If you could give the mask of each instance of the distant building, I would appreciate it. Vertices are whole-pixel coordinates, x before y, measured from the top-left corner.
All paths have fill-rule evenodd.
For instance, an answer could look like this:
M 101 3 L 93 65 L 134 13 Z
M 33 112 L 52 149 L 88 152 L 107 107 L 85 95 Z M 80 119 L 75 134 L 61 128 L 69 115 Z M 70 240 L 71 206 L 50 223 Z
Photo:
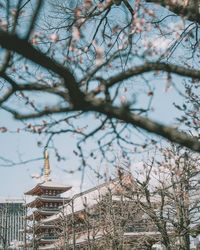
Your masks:
M 25 209 L 23 200 L 19 199 L 0 199 L 0 249 L 9 249 L 13 247 L 13 248 L 17 249 L 18 245 L 20 245 L 23 240 L 23 235 L 21 231 L 24 227 L 24 223 Z

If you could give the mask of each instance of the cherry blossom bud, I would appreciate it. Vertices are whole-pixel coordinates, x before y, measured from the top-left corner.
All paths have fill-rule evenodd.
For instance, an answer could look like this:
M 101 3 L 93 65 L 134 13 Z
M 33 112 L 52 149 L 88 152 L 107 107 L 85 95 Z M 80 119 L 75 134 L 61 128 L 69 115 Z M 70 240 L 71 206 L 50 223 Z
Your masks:
M 72 37 L 74 41 L 76 41 L 80 40 L 80 33 L 79 29 L 75 26 L 73 26 L 72 31 Z
M 32 38 L 31 41 L 32 44 L 35 45 L 38 43 L 36 38 Z
M 51 42 L 57 42 L 59 38 L 58 34 L 54 33 L 55 34 L 51 34 L 50 37 Z
M 93 4 L 93 1 L 91 0 L 85 0 L 84 3 L 84 4 L 86 8 L 90 8 Z
M 96 58 L 95 62 L 97 66 L 101 65 L 103 63 L 104 55 L 104 50 L 100 45 L 99 47 L 95 41 L 93 41 L 93 45 L 96 51 Z
M 126 96 L 125 97 L 124 95 L 120 97 L 121 104 L 122 104 L 126 103 L 126 99 L 127 101 Z

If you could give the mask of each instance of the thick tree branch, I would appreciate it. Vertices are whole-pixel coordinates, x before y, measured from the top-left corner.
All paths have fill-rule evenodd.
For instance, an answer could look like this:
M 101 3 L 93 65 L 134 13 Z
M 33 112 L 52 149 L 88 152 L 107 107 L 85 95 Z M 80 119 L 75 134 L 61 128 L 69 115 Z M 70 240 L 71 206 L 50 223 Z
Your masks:
M 88 106 L 81 109 L 86 112 L 95 111 L 103 114 L 110 118 L 115 118 L 121 120 L 126 123 L 136 126 L 149 132 L 160 136 L 170 141 L 186 147 L 195 151 L 200 152 L 200 143 L 197 138 L 192 137 L 183 132 L 180 132 L 176 129 L 172 127 L 163 125 L 149 119 L 133 113 L 128 110 L 127 108 L 123 107 L 120 108 L 114 107 L 107 103 L 106 104 L 97 100 L 95 101 L 88 102 Z M 16 119 L 25 119 L 38 118 L 46 115 L 53 114 L 57 114 L 77 111 L 69 108 L 60 108 L 56 107 L 54 108 L 50 108 L 40 112 L 41 113 L 30 114 L 24 115 L 16 113 L 18 112 L 11 110 L 7 110 L 14 115 Z
M 0 30 L 0 44 L 3 48 L 14 51 L 20 54 L 26 58 L 39 65 L 47 69 L 52 71 L 60 76 L 64 79 L 67 90 L 68 89 L 71 100 L 74 105 L 80 105 L 80 102 L 84 100 L 84 95 L 80 90 L 78 87 L 76 80 L 71 72 L 66 68 L 59 64 L 55 61 L 45 55 L 41 52 L 35 49 L 31 44 L 26 41 L 28 40 L 20 39 L 18 36 L 10 34 L 2 30 Z
M 16 52 L 36 63 L 54 72 L 64 79 L 70 95 L 73 106 L 69 108 L 54 107 L 47 109 L 35 114 L 30 114 L 24 115 L 5 107 L 3 107 L 10 112 L 18 119 L 23 119 L 36 118 L 50 114 L 63 113 L 68 112 L 79 111 L 81 110 L 85 112 L 98 112 L 103 114 L 110 118 L 115 118 L 143 129 L 147 131 L 161 136 L 171 141 L 187 147 L 195 151 L 200 152 L 200 143 L 197 139 L 190 136 L 171 127 L 165 126 L 133 113 L 127 108 L 122 107 L 120 108 L 114 107 L 104 101 L 97 99 L 88 98 L 81 92 L 73 75 L 70 71 L 48 57 L 41 52 L 37 50 L 25 40 L 21 39 L 14 35 L 11 35 L 3 31 L 0 31 L 0 43 L 2 47 Z M 171 65 L 163 63 L 147 63 L 145 64 L 126 71 L 111 78 L 107 81 L 107 87 L 109 87 L 132 76 L 155 70 L 160 70 L 185 76 L 200 79 L 200 71 L 196 70 L 192 70 L 175 65 Z
M 131 77 L 139 75 L 145 73 L 155 71 L 162 71 L 170 73 L 173 73 L 182 76 L 189 77 L 200 80 L 200 71 L 198 70 L 192 69 L 188 69 L 188 68 L 172 64 L 162 63 L 157 62 L 153 63 L 147 63 L 143 65 L 139 66 L 137 66 L 128 70 L 118 74 L 113 77 L 109 78 L 110 79 L 105 80 L 106 84 L 106 88 L 107 86 L 108 88 L 119 82 L 127 79 Z
M 200 1 L 198 0 L 188 0 L 190 1 L 178 0 L 174 1 L 170 0 L 146 0 L 146 2 L 153 3 L 157 4 L 169 9 L 170 11 L 191 21 L 200 24 Z
M 159 123 L 153 121 L 149 119 L 136 114 L 131 113 L 128 109 L 124 108 L 118 108 L 107 104 L 103 105 L 93 106 L 94 110 L 104 114 L 109 117 L 111 118 L 115 118 L 121 120 L 126 123 L 128 123 L 143 129 L 151 133 L 159 135 L 169 140 L 169 141 L 177 143 L 181 145 L 189 148 L 195 151 L 200 152 L 200 143 L 197 138 L 192 137 L 183 132 L 180 132 L 176 129 L 172 127 L 166 126 Z
M 76 109 L 74 108 L 62 108 L 58 106 L 53 106 L 45 109 L 36 113 L 22 114 L 15 110 L 5 106 L 2 106 L 2 108 L 12 114 L 15 118 L 15 119 L 20 120 L 34 119 L 49 115 L 56 114 L 67 113 L 76 111 Z

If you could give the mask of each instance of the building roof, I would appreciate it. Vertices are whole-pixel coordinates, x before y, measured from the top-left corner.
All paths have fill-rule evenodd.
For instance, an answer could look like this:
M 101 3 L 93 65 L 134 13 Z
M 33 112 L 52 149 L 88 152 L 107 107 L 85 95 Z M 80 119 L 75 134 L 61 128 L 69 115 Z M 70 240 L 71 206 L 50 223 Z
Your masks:
M 26 202 L 22 199 L 18 198 L 10 198 L 0 197 L 0 203 L 21 203 L 22 204 Z
M 56 246 L 55 244 L 50 244 L 43 246 L 39 246 L 38 250 L 55 250 Z
M 32 219 L 39 220 L 44 217 L 48 216 L 52 216 L 53 215 L 59 211 L 58 209 L 54 210 L 48 210 L 38 209 L 34 211 L 32 211 L 34 212 L 26 217 L 28 220 L 34 220 Z
M 120 187 L 124 186 L 131 183 L 131 187 L 133 187 L 133 180 L 131 180 L 129 175 L 127 175 L 121 180 L 118 178 L 116 178 L 107 182 L 90 189 L 89 189 L 84 192 L 79 193 L 74 195 L 69 203 L 69 205 L 67 204 L 65 205 L 64 210 L 64 215 L 69 215 L 73 213 L 71 212 L 77 213 L 85 209 L 86 206 L 91 207 L 98 203 L 104 195 L 105 196 L 111 189 L 113 195 L 117 192 L 119 191 Z M 62 216 L 63 216 L 63 212 L 61 212 L 54 214 L 54 215 L 43 220 L 44 223 L 56 220 Z M 72 212 L 72 207 L 71 205 L 73 201 L 73 210 Z
M 31 208 L 38 206 L 36 205 L 42 204 L 46 202 L 58 203 L 62 203 L 65 204 L 68 200 L 69 202 L 69 198 L 61 197 L 52 196 L 44 197 L 40 197 L 42 196 L 38 197 L 34 200 L 29 203 L 26 204 L 26 207 L 33 207 Z
M 103 196 L 104 196 L 111 191 L 113 196 L 114 195 L 121 191 L 123 191 L 121 187 L 128 187 L 129 183 L 131 188 L 135 186 L 132 178 L 131 180 L 129 175 L 125 175 L 122 179 L 116 178 L 100 185 L 90 189 L 86 191 L 73 196 L 74 210 L 75 213 L 85 209 L 86 206 L 91 207 L 99 202 Z M 72 207 L 66 205 L 67 211 L 66 209 L 66 214 L 68 214 L 72 213 L 71 208 Z
M 67 186 L 62 184 L 51 181 L 45 181 L 41 183 L 38 183 L 35 187 L 30 190 L 26 192 L 25 191 L 25 195 L 39 195 L 43 194 L 44 190 L 59 190 L 61 194 L 62 193 L 67 191 L 72 188 L 70 187 L 72 186 Z
M 26 233 L 31 233 L 35 232 L 36 233 L 44 231 L 46 229 L 54 228 L 54 229 L 59 227 L 53 224 L 42 224 L 38 223 L 34 225 L 36 226 L 34 227 L 28 227 L 26 230 Z M 25 230 L 23 230 L 24 231 L 25 233 Z

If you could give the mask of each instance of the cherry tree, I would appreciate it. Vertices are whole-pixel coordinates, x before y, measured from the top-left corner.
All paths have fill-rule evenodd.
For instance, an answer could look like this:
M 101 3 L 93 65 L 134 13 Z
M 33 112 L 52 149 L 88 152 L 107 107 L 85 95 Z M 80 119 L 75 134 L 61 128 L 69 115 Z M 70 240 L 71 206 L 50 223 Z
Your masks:
M 185 96 L 185 85 L 187 90 L 195 83 L 198 87 L 200 77 L 199 64 L 199 1 L 189 0 L 137 0 L 133 1 L 121 0 L 48 1 L 0 1 L 1 12 L 0 27 L 1 65 L 0 69 L 1 85 L 0 104 L 2 109 L 12 114 L 14 118 L 24 122 L 24 130 L 47 135 L 45 146 L 49 146 L 57 135 L 71 133 L 77 137 L 77 147 L 73 152 L 83 159 L 82 164 L 86 164 L 85 160 L 88 156 L 94 158 L 101 153 L 103 158 L 108 160 L 111 153 L 111 145 L 116 145 L 126 155 L 136 152 L 138 147 L 143 148 L 156 143 L 158 138 L 163 138 L 195 151 L 200 152 L 200 143 L 198 139 L 198 134 L 190 134 L 181 121 L 176 127 L 154 121 L 151 117 L 153 111 L 152 102 L 157 87 L 155 82 L 161 82 L 163 89 L 176 88 L 180 95 Z M 91 140 L 95 143 L 95 149 L 86 156 L 84 148 L 86 143 Z M 7 132 L 7 127 L 1 127 L 0 132 Z M 196 103 L 196 109 L 200 109 Z
M 143 168 L 135 179 L 138 185 L 137 196 L 138 204 L 142 211 L 143 211 L 151 218 L 160 234 L 160 241 L 166 249 L 191 249 L 191 239 L 197 237 L 199 233 L 198 228 L 200 215 L 199 212 L 199 201 L 198 197 L 199 193 L 199 158 L 198 154 L 185 150 L 180 147 L 175 147 L 173 144 L 171 147 L 159 150 L 160 154 L 159 160 L 152 159 L 145 163 Z M 135 194 L 130 191 L 129 193 L 135 200 Z

